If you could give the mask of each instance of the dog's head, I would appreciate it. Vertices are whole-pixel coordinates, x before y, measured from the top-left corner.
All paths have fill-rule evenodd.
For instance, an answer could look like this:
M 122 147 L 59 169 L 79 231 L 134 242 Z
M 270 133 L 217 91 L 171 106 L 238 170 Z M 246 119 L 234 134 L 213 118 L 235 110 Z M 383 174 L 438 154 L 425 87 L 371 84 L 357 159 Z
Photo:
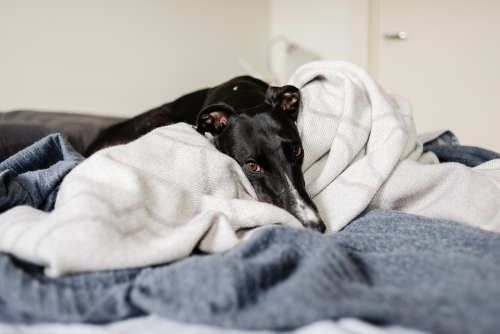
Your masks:
M 323 232 L 327 229 L 318 214 L 318 210 L 306 191 L 304 179 L 301 169 L 304 153 L 296 122 L 300 104 L 300 91 L 292 85 L 282 87 L 268 87 L 264 103 L 254 107 L 236 111 L 230 105 L 223 103 L 212 104 L 199 113 L 197 123 L 197 131 L 203 134 L 208 131 L 213 135 L 215 144 L 217 148 L 237 161 L 255 189 L 259 201 L 270 203 L 286 210 L 295 216 L 305 226 Z

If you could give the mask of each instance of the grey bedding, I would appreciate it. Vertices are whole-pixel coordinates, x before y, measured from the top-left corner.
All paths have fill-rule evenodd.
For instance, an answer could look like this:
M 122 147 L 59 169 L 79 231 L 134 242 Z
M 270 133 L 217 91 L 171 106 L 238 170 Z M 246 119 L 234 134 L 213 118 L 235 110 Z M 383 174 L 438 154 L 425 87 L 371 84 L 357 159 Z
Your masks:
M 22 110 L 7 112 L 0 112 L 0 162 L 11 156 L 46 136 L 53 133 L 60 133 L 72 146 L 76 151 L 82 153 L 101 132 L 108 127 L 124 120 L 124 118 L 106 117 L 82 114 L 65 113 L 45 112 Z
M 452 222 L 441 221 L 387 210 L 365 211 L 341 231 L 327 236 L 305 229 L 295 229 L 277 226 L 264 228 L 254 234 L 248 241 L 226 253 L 213 255 L 195 254 L 185 260 L 153 267 L 70 275 L 58 278 L 45 277 L 42 268 L 19 260 L 5 253 L 0 253 L 0 320 L 9 323 L 75 322 L 106 323 L 145 314 L 156 314 L 172 319 L 194 323 L 202 323 L 232 328 L 259 329 L 286 329 L 295 328 L 317 320 L 355 317 L 379 324 L 395 324 L 436 333 L 494 333 L 500 328 L 500 285 L 500 238 L 498 234 Z M 436 154 L 467 159 L 468 154 L 460 154 L 461 146 L 449 146 Z M 477 148 L 472 152 L 476 163 L 500 156 Z M 39 152 L 45 143 L 41 142 L 22 154 L 43 160 L 44 154 Z M 11 171 L 16 155 L 3 164 L 0 172 Z M 52 160 L 44 170 L 49 171 L 68 156 L 61 153 L 59 162 Z M 25 173 L 16 173 L 4 186 L 17 182 Z M 60 177 L 49 172 L 44 175 L 54 182 Z

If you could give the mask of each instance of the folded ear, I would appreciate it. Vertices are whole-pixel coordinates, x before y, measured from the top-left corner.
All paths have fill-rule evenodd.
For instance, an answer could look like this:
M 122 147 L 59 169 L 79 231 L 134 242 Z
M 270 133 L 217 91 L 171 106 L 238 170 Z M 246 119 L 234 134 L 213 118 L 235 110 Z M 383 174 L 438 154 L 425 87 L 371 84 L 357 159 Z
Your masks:
M 207 107 L 198 114 L 197 125 L 197 130 L 201 135 L 208 131 L 213 135 L 216 135 L 221 133 L 223 129 L 227 126 L 229 118 L 237 115 L 232 107 L 224 103 L 217 103 Z
M 288 85 L 281 87 L 276 87 L 270 86 L 266 93 L 266 103 L 272 106 L 272 110 L 278 109 L 285 112 L 288 112 L 295 122 L 298 115 L 300 103 L 300 94 L 299 89 L 294 86 Z

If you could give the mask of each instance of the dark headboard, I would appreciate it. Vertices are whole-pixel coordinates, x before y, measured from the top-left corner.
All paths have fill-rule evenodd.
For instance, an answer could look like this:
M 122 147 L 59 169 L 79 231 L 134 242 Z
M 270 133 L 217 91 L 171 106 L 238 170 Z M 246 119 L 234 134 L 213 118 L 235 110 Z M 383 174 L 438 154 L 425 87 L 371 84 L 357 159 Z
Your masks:
M 88 146 L 97 136 L 101 131 L 110 126 L 124 120 L 123 118 L 107 117 L 91 115 L 64 113 L 46 112 L 22 110 L 0 113 L 0 162 L 49 134 L 54 133 L 61 133 L 66 140 L 79 152 L 83 153 Z

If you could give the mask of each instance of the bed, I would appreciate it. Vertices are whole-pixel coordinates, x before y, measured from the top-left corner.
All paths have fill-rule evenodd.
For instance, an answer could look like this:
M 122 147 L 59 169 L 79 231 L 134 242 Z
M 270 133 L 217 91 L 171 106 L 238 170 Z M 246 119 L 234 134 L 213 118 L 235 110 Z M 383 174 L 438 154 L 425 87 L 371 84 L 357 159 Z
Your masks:
M 310 333 L 328 331 L 334 333 L 426 332 L 435 333 L 495 333 L 500 327 L 497 315 L 500 310 L 500 241 L 495 218 L 500 207 L 488 180 L 494 185 L 499 154 L 479 148 L 462 146 L 449 130 L 421 137 L 414 146 L 411 131 L 401 131 L 410 143 L 399 148 L 407 157 L 416 156 L 411 163 L 394 157 L 394 169 L 387 169 L 387 179 L 376 173 L 373 180 L 365 176 L 366 183 L 381 181 L 376 193 L 367 199 L 367 188 L 347 177 L 338 186 L 350 189 L 342 194 L 351 205 L 347 209 L 342 199 L 328 198 L 323 214 L 337 217 L 326 235 L 302 228 L 285 213 L 251 200 L 244 182 L 233 163 L 210 148 L 210 141 L 182 123 L 160 127 L 129 144 L 102 150 L 86 160 L 81 156 L 96 138 L 107 129 L 127 120 L 94 116 L 23 111 L 0 114 L 0 151 L 4 155 L 0 167 L 3 184 L 16 180 L 16 191 L 0 193 L 0 330 L 7 332 L 78 332 L 112 333 L 176 331 L 244 333 L 248 331 Z M 318 117 L 318 104 L 339 105 L 339 95 L 327 94 L 320 89 L 353 89 L 347 97 L 360 93 L 361 98 L 391 98 L 390 108 L 404 111 L 404 101 L 386 94 L 358 69 L 344 63 L 319 63 L 298 72 L 295 83 L 313 107 L 310 116 Z M 376 119 L 412 125 L 408 117 L 391 117 L 386 106 L 381 114 L 365 119 L 371 127 L 366 140 L 381 141 L 395 139 L 382 128 L 373 127 Z M 476 177 L 451 191 L 447 182 L 413 189 L 411 176 L 421 185 L 430 167 L 433 177 L 457 173 L 459 178 Z M 360 153 L 338 151 L 330 142 L 329 153 L 353 155 L 341 173 L 367 173 L 362 164 L 373 142 L 360 144 Z M 337 125 L 342 118 L 357 132 L 366 128 L 363 116 L 352 120 L 346 115 L 322 115 Z M 226 168 L 237 186 L 220 189 L 221 168 Z M 382 170 L 392 153 L 382 152 L 379 165 L 374 156 L 366 168 Z M 491 201 L 476 206 L 483 193 L 460 196 L 479 184 Z M 197 182 L 197 156 L 194 151 L 212 158 L 199 161 L 206 171 Z M 313 145 L 323 170 L 328 167 L 328 156 Z M 356 108 L 346 108 L 346 98 L 341 109 L 356 112 L 366 106 L 358 99 L 351 99 Z M 93 193 L 99 181 L 116 185 Z M 307 109 L 298 126 L 307 130 Z M 86 203 L 85 212 L 79 213 L 72 205 Z M 350 213 L 357 200 L 363 208 L 358 212 Z M 63 231 L 60 218 L 73 227 Z M 460 203 L 474 203 L 475 207 L 459 208 Z M 209 193 L 209 197 L 196 197 L 196 191 Z M 87 225 L 81 224 L 83 215 L 90 217 Z M 305 146 L 316 139 L 304 137 Z M 177 221 L 190 221 L 177 229 Z M 158 205 L 153 211 L 149 204 L 157 201 Z M 180 166 L 170 172 L 168 164 Z M 189 162 L 189 170 L 178 173 Z M 135 190 L 141 195 L 132 201 Z M 391 186 L 399 190 L 397 199 Z M 311 162 L 311 170 L 320 168 Z M 359 92 L 361 86 L 372 88 Z M 452 192 L 454 202 L 446 197 Z M 146 223 L 146 216 L 156 224 Z M 33 127 L 45 129 L 35 133 Z M 189 192 L 178 188 L 183 184 Z M 164 180 L 160 190 L 158 180 Z

